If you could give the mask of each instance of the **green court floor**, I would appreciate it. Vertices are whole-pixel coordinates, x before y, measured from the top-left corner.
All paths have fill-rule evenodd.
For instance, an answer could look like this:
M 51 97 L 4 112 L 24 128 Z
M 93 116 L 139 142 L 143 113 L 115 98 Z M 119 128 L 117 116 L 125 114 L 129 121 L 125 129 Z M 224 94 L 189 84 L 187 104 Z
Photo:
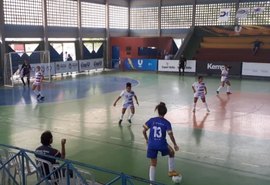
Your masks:
M 94 74 L 54 81 L 50 84 L 45 84 L 44 96 L 53 101 L 38 103 L 32 99 L 31 103 L 0 106 L 0 143 L 7 144 L 33 150 L 40 145 L 40 134 L 45 130 L 52 130 L 54 137 L 53 146 L 60 149 L 60 138 L 67 138 L 67 158 L 78 161 L 137 176 L 148 178 L 149 161 L 146 157 L 146 146 L 142 133 L 142 125 L 150 118 L 157 115 L 154 111 L 155 106 L 161 101 L 165 102 L 168 108 L 167 119 L 171 121 L 177 143 L 180 147 L 180 151 L 176 153 L 176 167 L 183 175 L 182 185 L 270 185 L 270 114 L 270 81 L 231 79 L 233 94 L 227 96 L 224 88 L 220 95 L 216 95 L 216 89 L 219 84 L 219 78 L 211 77 L 204 77 L 208 89 L 207 100 L 211 111 L 208 115 L 201 102 L 198 102 L 197 112 L 193 115 L 192 110 L 193 95 L 191 86 L 197 77 L 192 76 L 179 76 L 175 74 L 127 72 L 117 73 L 113 71 L 99 74 Z M 113 102 L 125 87 L 125 82 L 131 80 L 136 84 L 133 88 L 139 100 L 140 105 L 136 107 L 136 111 L 131 128 L 124 119 L 122 128 L 117 125 L 121 110 L 121 101 L 113 108 Z M 167 158 L 159 156 L 158 161 L 156 180 L 168 185 L 173 183 L 167 175 Z M 107 177 L 103 174 L 95 174 L 98 181 L 103 182 Z M 1 99 L 10 95 L 5 94 Z M 3 87 L 1 91 L 7 90 Z M 19 87 L 22 91 L 24 87 Z

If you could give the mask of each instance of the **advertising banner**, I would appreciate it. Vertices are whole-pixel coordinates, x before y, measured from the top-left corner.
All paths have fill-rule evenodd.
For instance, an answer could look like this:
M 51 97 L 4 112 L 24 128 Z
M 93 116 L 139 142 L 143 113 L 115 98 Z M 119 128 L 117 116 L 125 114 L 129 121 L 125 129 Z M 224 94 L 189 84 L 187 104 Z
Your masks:
M 39 66 L 41 67 L 41 71 L 43 72 L 44 77 L 48 77 L 50 73 L 51 77 L 53 75 L 55 75 L 55 67 L 54 63 L 33 63 L 35 64 L 30 64 L 31 66 L 31 71 L 30 76 L 33 77 L 35 76 L 36 71 L 36 67 Z M 23 65 L 19 65 L 19 69 L 21 69 L 21 66 Z
M 197 74 L 202 74 L 211 76 L 212 75 L 219 75 L 221 74 L 221 70 L 224 66 L 225 65 L 231 66 L 231 68 L 229 72 L 229 75 L 236 76 L 241 76 L 242 68 L 242 63 L 240 62 L 211 62 L 201 61 L 197 61 L 196 64 L 196 70 Z
M 157 71 L 158 67 L 158 60 L 156 59 L 126 59 L 124 65 L 125 65 L 125 69 L 128 70 L 133 70 L 150 71 Z
M 55 72 L 58 73 L 76 72 L 78 72 L 78 61 L 66 61 L 64 62 L 55 62 Z
M 264 63 L 251 63 L 243 62 L 242 73 L 243 76 L 255 76 L 266 77 L 270 77 L 270 64 Z
M 158 63 L 158 71 L 171 72 L 179 72 L 179 68 L 178 70 L 179 64 L 179 60 L 159 60 Z M 194 60 L 187 60 L 187 64 L 185 70 L 185 72 L 191 72 L 195 73 L 196 71 L 196 61 Z
M 103 58 L 99 58 L 97 59 L 93 59 L 83 60 L 79 60 L 79 71 L 86 71 L 96 69 L 102 69 L 103 67 Z

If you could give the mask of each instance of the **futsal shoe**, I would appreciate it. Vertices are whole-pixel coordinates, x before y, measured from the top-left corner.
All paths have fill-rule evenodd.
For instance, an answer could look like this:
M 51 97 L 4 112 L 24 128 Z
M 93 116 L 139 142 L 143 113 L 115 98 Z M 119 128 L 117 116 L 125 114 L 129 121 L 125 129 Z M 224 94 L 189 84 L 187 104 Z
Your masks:
M 122 120 L 121 118 L 118 123 L 119 125 L 120 126 L 121 126 Z
M 43 96 L 41 96 L 40 99 L 42 101 L 46 98 Z
M 227 92 L 227 95 L 233 94 L 231 92 Z
M 178 176 L 180 174 L 174 170 L 173 171 L 169 171 L 168 174 L 169 177 Z
M 216 91 L 217 95 L 219 95 L 219 91 Z
M 39 100 L 39 99 L 41 95 L 39 93 L 36 98 Z

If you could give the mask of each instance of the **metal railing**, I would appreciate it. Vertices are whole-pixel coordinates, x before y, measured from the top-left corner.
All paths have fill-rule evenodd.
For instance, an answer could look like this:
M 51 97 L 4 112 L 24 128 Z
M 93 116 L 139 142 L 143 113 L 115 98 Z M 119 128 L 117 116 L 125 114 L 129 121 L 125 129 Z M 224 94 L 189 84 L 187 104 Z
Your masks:
M 3 144 L 0 144 L 0 185 L 24 185 L 33 184 L 40 185 L 38 184 L 67 185 L 95 185 L 99 184 L 112 185 L 116 184 L 127 185 L 149 184 L 156 185 L 166 185 L 161 183 L 150 181 L 146 179 L 130 175 L 120 172 L 110 170 L 92 165 L 79 162 L 71 160 L 65 160 L 57 158 L 51 156 L 38 154 L 32 151 L 16 147 Z M 37 162 L 39 157 L 44 157 L 54 159 L 59 163 L 57 167 L 52 168 L 52 170 L 46 173 L 41 167 L 41 164 Z M 95 182 L 95 176 L 93 173 L 89 173 L 89 171 L 95 171 L 97 175 L 99 173 L 104 173 L 110 176 L 109 180 L 99 183 Z M 27 182 L 28 176 L 35 174 L 34 182 Z

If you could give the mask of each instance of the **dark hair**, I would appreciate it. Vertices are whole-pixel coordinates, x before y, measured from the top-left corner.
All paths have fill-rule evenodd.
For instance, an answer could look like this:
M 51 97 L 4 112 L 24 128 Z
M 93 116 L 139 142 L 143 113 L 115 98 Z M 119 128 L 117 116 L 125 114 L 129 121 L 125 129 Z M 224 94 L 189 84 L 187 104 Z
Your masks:
M 126 87 L 131 87 L 131 83 L 129 82 L 127 82 L 126 85 Z
M 40 139 L 41 139 L 41 143 L 46 146 L 50 145 L 52 143 L 52 139 L 53 137 L 51 132 L 50 131 L 47 131 L 43 132 Z
M 163 116 L 167 113 L 167 109 L 165 103 L 163 102 L 161 102 L 156 106 L 155 111 L 158 110 L 158 114 L 161 116 Z
M 198 79 L 203 79 L 203 76 L 198 76 Z

